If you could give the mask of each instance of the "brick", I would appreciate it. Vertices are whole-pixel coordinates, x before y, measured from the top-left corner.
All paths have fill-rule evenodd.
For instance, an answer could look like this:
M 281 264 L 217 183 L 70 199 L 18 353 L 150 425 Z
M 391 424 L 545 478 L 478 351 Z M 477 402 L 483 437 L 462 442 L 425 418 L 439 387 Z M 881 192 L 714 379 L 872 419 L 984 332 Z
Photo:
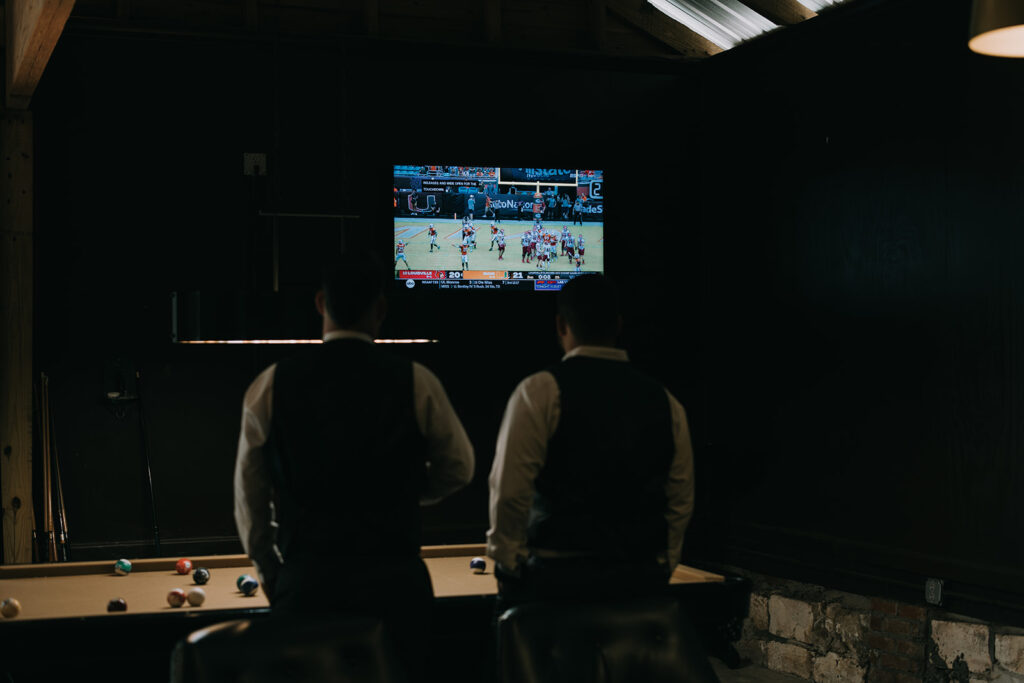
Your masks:
M 925 608 L 918 606 L 901 603 L 898 607 L 898 616 L 905 618 L 917 620 L 925 620 L 927 612 Z
M 824 622 L 823 637 L 817 639 L 812 643 L 823 651 L 837 647 L 837 639 L 841 649 L 856 651 L 862 647 L 867 634 L 870 617 L 869 613 L 849 609 L 838 603 L 831 603 L 824 607 Z M 822 629 L 816 630 L 821 633 Z
M 749 616 L 752 627 L 757 630 L 763 631 L 767 631 L 769 627 L 768 597 L 763 595 L 752 593 L 750 597 Z
M 894 672 L 884 670 L 876 667 L 872 667 L 867 676 L 868 683 L 896 683 L 896 678 L 897 674 Z
M 895 641 L 896 649 L 893 651 L 898 654 L 916 659 L 919 661 L 924 661 L 925 651 L 923 642 L 917 641 Z
M 865 641 L 870 648 L 876 650 L 884 652 L 897 652 L 897 642 L 891 638 L 885 636 L 878 633 L 873 632 L 868 634 Z
M 964 662 L 972 674 L 978 674 L 991 670 L 992 662 L 989 653 L 989 629 L 985 625 L 933 620 L 931 624 L 931 636 L 938 654 L 948 667 L 952 670 L 954 660 L 962 653 Z
M 898 604 L 895 602 L 879 598 L 872 598 L 872 611 L 886 615 L 895 616 L 898 614 Z
M 869 626 L 872 631 L 883 631 L 883 617 L 876 615 L 872 615 L 870 619 Z
M 812 674 L 811 652 L 799 646 L 786 643 L 768 642 L 765 646 L 765 658 L 764 665 L 774 671 L 791 674 L 806 679 L 810 679 Z
M 814 618 L 813 609 L 809 603 L 776 595 L 769 597 L 768 605 L 769 617 L 769 631 L 778 637 L 807 643 L 811 641 Z
M 997 663 L 1003 668 L 1011 672 L 1019 674 L 1024 674 L 1024 636 L 1008 635 L 995 635 L 995 655 Z
M 859 665 L 855 659 L 840 656 L 835 653 L 829 653 L 824 656 L 814 658 L 812 666 L 813 680 L 817 683 L 862 683 L 865 679 L 865 669 Z
M 922 662 L 906 657 L 886 653 L 880 655 L 879 660 L 880 665 L 886 668 L 891 669 L 915 673 L 920 671 Z
M 876 630 L 888 633 L 906 636 L 917 636 L 922 634 L 924 625 L 923 622 L 908 621 L 895 618 L 886 618 L 882 620 L 881 628 Z

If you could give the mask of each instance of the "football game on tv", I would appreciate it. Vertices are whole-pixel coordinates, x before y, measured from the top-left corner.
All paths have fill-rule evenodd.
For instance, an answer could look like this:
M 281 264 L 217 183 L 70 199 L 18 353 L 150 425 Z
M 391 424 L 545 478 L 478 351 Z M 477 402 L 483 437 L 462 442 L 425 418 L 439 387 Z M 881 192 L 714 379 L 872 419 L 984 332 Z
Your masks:
M 579 273 L 604 273 L 603 170 L 567 168 L 513 168 L 470 166 L 394 165 L 394 237 L 395 279 L 409 288 L 450 289 L 504 289 L 530 291 L 556 291 Z

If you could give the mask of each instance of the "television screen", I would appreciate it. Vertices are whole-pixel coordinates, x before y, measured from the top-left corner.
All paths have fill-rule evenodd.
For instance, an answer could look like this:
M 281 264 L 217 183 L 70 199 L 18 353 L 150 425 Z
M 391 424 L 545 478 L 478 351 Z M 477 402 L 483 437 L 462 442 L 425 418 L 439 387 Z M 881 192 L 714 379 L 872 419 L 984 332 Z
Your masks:
M 541 291 L 557 291 L 571 278 L 583 273 L 604 273 L 603 171 L 573 168 L 514 168 L 471 166 L 394 165 L 394 269 L 396 281 L 409 288 L 450 289 L 499 289 Z

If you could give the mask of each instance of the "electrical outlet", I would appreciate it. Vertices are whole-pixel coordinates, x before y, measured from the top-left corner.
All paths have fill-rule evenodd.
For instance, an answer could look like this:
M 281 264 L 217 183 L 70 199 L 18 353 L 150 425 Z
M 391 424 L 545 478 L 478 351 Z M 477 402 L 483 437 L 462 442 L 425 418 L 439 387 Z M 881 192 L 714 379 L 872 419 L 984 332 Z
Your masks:
M 942 605 L 942 598 L 943 580 L 939 579 L 929 578 L 925 582 L 925 600 L 928 604 L 935 605 Z
M 243 153 L 243 174 L 247 176 L 267 176 L 267 155 L 264 153 Z

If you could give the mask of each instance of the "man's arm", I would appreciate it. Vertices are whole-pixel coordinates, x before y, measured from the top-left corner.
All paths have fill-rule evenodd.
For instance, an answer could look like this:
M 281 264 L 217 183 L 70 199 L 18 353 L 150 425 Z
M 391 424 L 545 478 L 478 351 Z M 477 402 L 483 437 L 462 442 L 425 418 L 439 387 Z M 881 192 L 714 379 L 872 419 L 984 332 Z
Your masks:
M 263 452 L 270 426 L 274 371 L 277 365 L 272 365 L 259 375 L 250 386 L 243 401 L 243 412 L 234 477 L 234 514 L 237 528 L 244 550 L 254 562 L 265 581 L 276 568 L 268 559 L 276 557 L 273 518 L 271 507 L 272 487 Z
M 557 427 L 559 409 L 557 382 L 550 372 L 541 372 L 528 377 L 519 384 L 509 399 L 498 435 L 495 457 L 489 479 L 490 494 L 489 505 L 490 527 L 488 534 L 487 553 L 507 572 L 515 574 L 527 554 L 527 524 L 535 490 L 535 481 L 545 462 L 548 442 Z
M 670 570 L 674 570 L 679 561 L 685 531 L 692 516 L 694 505 L 694 474 L 693 455 L 686 413 L 683 406 L 666 390 L 670 405 L 675 452 L 665 489 L 667 501 L 666 520 L 668 524 L 667 555 Z
M 420 499 L 421 505 L 433 504 L 468 484 L 473 478 L 475 463 L 473 447 L 439 380 L 430 370 L 418 363 L 413 363 L 413 372 L 416 420 L 419 428 L 427 443 L 427 483 Z

